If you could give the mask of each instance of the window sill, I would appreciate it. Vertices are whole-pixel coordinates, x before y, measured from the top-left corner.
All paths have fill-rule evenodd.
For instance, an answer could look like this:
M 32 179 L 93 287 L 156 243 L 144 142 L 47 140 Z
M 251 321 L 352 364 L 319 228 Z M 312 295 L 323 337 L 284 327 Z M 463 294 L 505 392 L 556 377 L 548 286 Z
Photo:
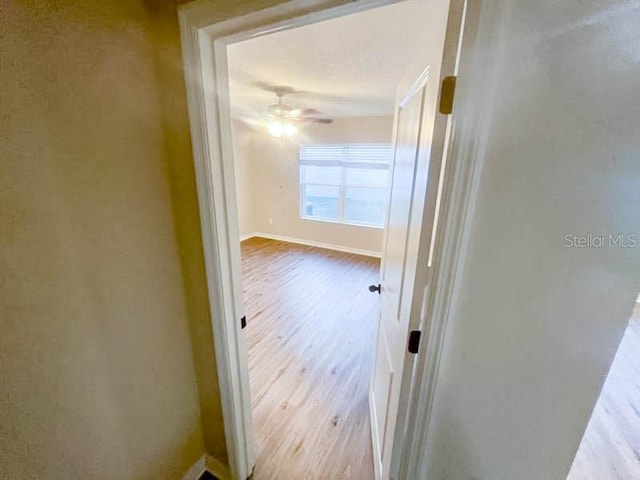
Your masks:
M 384 226 L 372 225 L 355 223 L 339 221 L 335 220 L 325 219 L 301 216 L 300 218 L 301 220 L 317 222 L 328 223 L 339 225 L 343 225 L 353 227 L 360 227 L 368 229 L 384 230 Z

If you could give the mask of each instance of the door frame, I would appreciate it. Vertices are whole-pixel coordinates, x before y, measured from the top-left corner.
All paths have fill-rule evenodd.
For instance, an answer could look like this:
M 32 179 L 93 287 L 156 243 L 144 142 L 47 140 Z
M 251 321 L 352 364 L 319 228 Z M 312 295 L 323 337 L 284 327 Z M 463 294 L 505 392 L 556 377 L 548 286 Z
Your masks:
M 243 303 L 240 276 L 240 257 L 226 48 L 229 44 L 398 2 L 403 0 L 294 0 L 241 16 L 221 20 L 216 0 L 197 0 L 179 7 L 178 11 L 192 145 L 214 346 L 225 434 L 231 479 L 244 479 L 249 477 L 255 464 L 246 346 L 240 324 L 238 306 Z M 489 39 L 465 33 L 478 30 L 479 2 L 470 2 L 460 20 L 465 34 L 458 57 L 467 53 L 468 61 L 461 63 L 464 82 L 458 79 L 454 114 L 449 116 L 445 148 L 447 176 L 441 213 L 441 233 L 436 241 L 435 254 L 439 260 L 435 279 L 441 287 L 438 295 L 430 300 L 431 321 L 423 325 L 423 348 L 403 370 L 401 400 L 396 431 L 402 431 L 393 445 L 392 471 L 422 472 L 426 467 L 425 448 L 434 389 L 437 379 L 438 365 L 448 318 L 452 312 L 449 306 L 454 300 L 474 208 L 489 110 L 485 101 L 472 97 L 472 92 L 494 90 L 496 82 L 490 65 L 494 55 L 476 55 Z M 468 0 L 452 0 L 466 5 Z M 485 62 L 480 65 L 475 56 Z

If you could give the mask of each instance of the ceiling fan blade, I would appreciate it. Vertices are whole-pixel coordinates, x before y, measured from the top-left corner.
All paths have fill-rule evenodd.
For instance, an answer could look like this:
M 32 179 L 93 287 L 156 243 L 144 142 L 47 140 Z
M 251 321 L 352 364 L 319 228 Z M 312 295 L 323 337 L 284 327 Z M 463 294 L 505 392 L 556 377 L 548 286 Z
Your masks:
M 314 108 L 306 108 L 302 109 L 302 115 L 307 116 L 319 115 L 321 112 L 318 110 Z
M 334 120 L 329 118 L 308 118 L 306 119 L 315 123 L 324 124 L 329 124 L 333 123 Z
M 283 121 L 306 121 L 323 124 L 329 124 L 333 122 L 333 119 L 320 117 L 322 112 L 314 108 L 294 108 L 282 101 L 284 96 L 296 93 L 303 93 L 302 91 L 298 91 L 291 87 L 287 86 L 278 86 L 270 85 L 265 82 L 256 82 L 255 85 L 264 90 L 269 91 L 275 94 L 277 98 L 277 103 L 267 106 L 267 116 L 273 118 Z
M 268 92 L 273 93 L 277 96 L 281 96 L 298 94 L 305 93 L 304 91 L 295 88 L 287 85 L 283 85 L 271 84 L 267 82 L 261 81 L 255 81 L 250 84 L 264 91 Z
M 304 119 L 311 118 L 322 113 L 318 110 L 313 108 L 298 108 L 296 109 L 292 109 L 287 115 L 287 117 L 291 118 L 295 118 Z

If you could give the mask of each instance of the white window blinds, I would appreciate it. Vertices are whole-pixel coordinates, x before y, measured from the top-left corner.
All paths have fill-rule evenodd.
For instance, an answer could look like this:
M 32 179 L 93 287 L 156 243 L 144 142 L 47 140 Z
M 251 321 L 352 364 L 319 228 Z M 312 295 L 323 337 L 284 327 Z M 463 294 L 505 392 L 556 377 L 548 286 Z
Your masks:
M 387 199 L 389 168 L 393 148 L 387 144 L 341 144 L 339 145 L 308 145 L 300 148 L 300 213 L 302 218 L 381 227 L 384 223 L 384 212 Z

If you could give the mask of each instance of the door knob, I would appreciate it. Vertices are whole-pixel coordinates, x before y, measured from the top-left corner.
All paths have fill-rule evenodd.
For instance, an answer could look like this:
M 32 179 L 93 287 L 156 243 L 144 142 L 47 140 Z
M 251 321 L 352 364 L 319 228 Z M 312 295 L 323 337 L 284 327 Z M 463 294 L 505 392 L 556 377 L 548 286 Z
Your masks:
M 381 292 L 381 285 L 379 284 L 377 285 L 370 285 L 368 288 L 371 293 L 372 291 L 372 293 L 377 291 L 379 295 Z

